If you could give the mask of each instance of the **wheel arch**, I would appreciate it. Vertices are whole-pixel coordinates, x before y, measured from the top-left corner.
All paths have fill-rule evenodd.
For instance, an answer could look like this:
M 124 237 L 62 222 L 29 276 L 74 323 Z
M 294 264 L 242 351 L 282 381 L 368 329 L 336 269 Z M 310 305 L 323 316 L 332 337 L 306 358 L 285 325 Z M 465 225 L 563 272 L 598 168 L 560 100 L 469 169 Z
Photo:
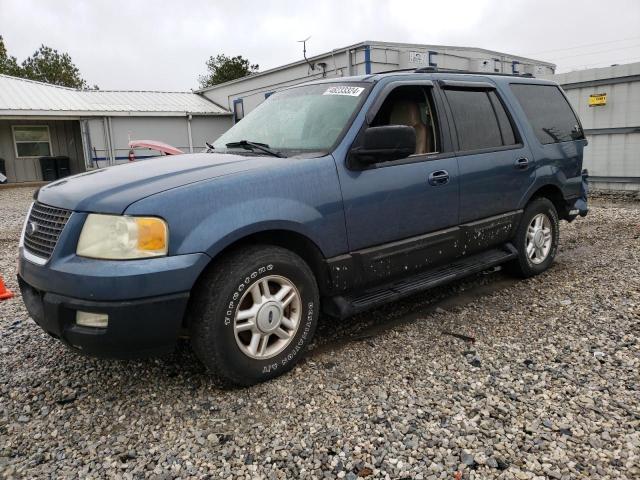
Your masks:
M 214 268 L 219 260 L 226 255 L 248 245 L 255 245 L 260 244 L 284 248 L 291 251 L 301 257 L 311 269 L 317 281 L 319 290 L 321 295 L 328 290 L 329 280 L 329 271 L 325 261 L 325 257 L 319 246 L 307 236 L 297 231 L 284 228 L 271 228 L 233 236 L 223 245 L 218 246 L 210 261 L 200 273 L 191 290 L 196 289 L 210 269 Z M 188 314 L 183 322 L 186 328 L 188 321 Z
M 525 203 L 525 205 L 538 198 L 547 198 L 552 202 L 557 212 L 560 219 L 566 219 L 568 215 L 567 205 L 561 189 L 556 184 L 545 184 L 533 191 Z
M 227 245 L 214 257 L 212 261 L 219 257 L 228 253 L 245 245 L 250 245 L 261 244 L 281 247 L 291 251 L 299 256 L 309 265 L 317 279 L 319 288 L 322 290 L 321 284 L 327 272 L 325 261 L 325 257 L 320 248 L 316 243 L 307 236 L 295 230 L 281 229 L 267 229 L 247 234 L 231 242 Z

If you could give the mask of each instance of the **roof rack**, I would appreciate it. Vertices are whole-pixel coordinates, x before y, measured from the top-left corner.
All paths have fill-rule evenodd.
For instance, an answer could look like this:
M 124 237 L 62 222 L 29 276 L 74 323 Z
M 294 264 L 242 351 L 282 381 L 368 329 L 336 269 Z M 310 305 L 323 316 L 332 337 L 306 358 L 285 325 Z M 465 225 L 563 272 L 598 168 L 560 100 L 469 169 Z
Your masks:
M 415 69 L 413 72 L 418 73 L 459 73 L 463 74 L 486 75 L 506 76 L 517 77 L 522 77 L 533 78 L 533 75 L 529 73 L 518 74 L 512 73 L 486 72 L 472 71 L 459 70 L 451 69 L 441 69 L 435 66 L 428 66 Z

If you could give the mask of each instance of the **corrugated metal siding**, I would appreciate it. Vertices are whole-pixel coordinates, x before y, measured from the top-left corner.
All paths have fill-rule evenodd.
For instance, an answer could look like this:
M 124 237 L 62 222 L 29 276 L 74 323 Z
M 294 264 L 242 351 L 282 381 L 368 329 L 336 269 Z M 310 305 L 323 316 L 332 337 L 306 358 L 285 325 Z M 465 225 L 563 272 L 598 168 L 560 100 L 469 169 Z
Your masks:
M 591 175 L 597 177 L 635 177 L 640 178 L 640 133 L 632 133 L 628 134 L 620 134 L 588 135 L 589 145 L 585 150 L 584 166 L 588 169 Z
M 565 90 L 570 101 L 580 118 L 590 144 L 585 150 L 584 165 L 589 171 L 598 188 L 609 189 L 631 189 L 640 190 L 640 61 L 636 63 L 572 72 L 545 77 L 559 83 Z M 607 93 L 607 105 L 589 107 L 588 102 L 590 94 Z
M 568 97 L 578 114 L 585 129 L 619 128 L 623 127 L 640 126 L 640 81 L 628 83 L 621 83 L 610 85 L 602 85 L 572 89 L 566 91 Z M 589 107 L 588 103 L 589 95 L 598 93 L 607 93 L 607 105 L 601 106 Z
M 75 90 L 12 77 L 0 74 L 0 114 L 9 115 L 28 114 L 33 111 L 48 114 L 71 112 L 81 112 L 86 115 L 122 112 L 163 113 L 172 113 L 225 114 L 229 113 L 200 95 L 188 92 L 106 91 Z

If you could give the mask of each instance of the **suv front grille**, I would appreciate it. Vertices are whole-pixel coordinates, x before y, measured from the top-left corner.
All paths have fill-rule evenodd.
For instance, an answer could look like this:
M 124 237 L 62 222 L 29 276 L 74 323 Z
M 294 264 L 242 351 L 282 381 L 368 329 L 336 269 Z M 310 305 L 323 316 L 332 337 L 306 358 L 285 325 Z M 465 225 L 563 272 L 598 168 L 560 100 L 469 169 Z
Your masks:
M 36 202 L 33 206 L 25 229 L 24 240 L 24 247 L 33 254 L 44 259 L 49 259 L 57 243 L 59 236 L 67 222 L 72 212 L 69 210 L 53 207 Z

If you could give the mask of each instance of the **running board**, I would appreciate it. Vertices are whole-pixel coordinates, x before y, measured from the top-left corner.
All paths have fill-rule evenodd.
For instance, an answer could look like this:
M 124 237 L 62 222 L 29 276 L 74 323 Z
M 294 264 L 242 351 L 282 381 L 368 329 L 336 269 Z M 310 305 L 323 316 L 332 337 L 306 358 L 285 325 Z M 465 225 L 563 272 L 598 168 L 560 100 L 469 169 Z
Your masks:
M 517 258 L 517 251 L 511 243 L 507 243 L 501 248 L 492 249 L 484 252 L 457 259 L 448 264 L 428 270 L 407 278 L 398 280 L 383 286 L 378 286 L 357 294 L 336 296 L 328 299 L 324 305 L 324 312 L 337 318 L 345 318 L 392 301 L 451 282 L 496 266 L 513 259 Z

